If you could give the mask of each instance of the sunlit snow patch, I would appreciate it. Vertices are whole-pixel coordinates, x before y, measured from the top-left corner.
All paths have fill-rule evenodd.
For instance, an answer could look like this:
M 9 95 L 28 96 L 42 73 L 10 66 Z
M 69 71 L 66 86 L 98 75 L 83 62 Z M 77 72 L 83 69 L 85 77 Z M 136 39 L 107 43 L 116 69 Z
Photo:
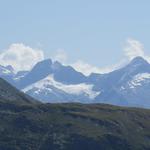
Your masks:
M 88 96 L 89 96 L 90 99 L 94 99 L 96 96 L 100 94 L 100 92 L 93 91 L 93 85 L 89 84 L 81 83 L 82 84 L 78 84 L 72 85 L 74 84 L 69 85 L 63 84 L 54 80 L 53 75 L 50 75 L 46 77 L 46 78 L 39 81 L 31 85 L 24 89 L 23 88 L 23 92 L 25 92 L 25 93 L 34 88 L 35 89 L 36 89 L 35 93 L 37 94 L 41 92 L 42 91 L 46 90 L 47 91 L 52 92 L 52 90 L 50 86 L 52 86 L 69 94 L 78 95 L 84 94 Z
M 138 86 L 141 86 L 143 84 L 141 83 L 148 79 L 150 79 L 150 73 L 140 73 L 142 74 L 138 74 L 135 76 L 133 78 L 129 83 L 128 81 L 128 84 L 130 88 L 134 88 Z

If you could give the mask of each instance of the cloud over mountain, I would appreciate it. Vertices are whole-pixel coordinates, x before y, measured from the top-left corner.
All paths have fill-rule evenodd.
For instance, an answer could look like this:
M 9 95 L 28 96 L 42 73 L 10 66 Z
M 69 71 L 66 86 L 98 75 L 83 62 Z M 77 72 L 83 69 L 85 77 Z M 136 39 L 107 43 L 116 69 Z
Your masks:
M 139 56 L 144 57 L 145 56 L 144 51 L 144 47 L 142 43 L 141 42 L 134 39 L 129 38 L 126 42 L 126 44 L 124 50 L 126 56 L 131 60 L 136 57 Z
M 129 38 L 128 40 L 127 38 L 126 44 L 124 48 L 124 53 L 126 57 L 130 60 L 131 60 L 136 57 L 139 56 L 143 57 L 143 58 L 149 62 L 150 62 L 150 56 L 145 53 L 144 45 L 139 41 L 131 38 Z
M 95 73 L 107 73 L 119 68 L 127 64 L 129 61 L 138 56 L 140 56 L 144 58 L 148 61 L 150 62 L 150 58 L 149 56 L 145 54 L 143 45 L 141 42 L 131 38 L 128 38 L 124 47 L 123 48 L 123 55 L 124 57 L 120 59 L 119 63 L 116 63 L 112 65 L 104 67 L 98 67 L 90 64 L 86 62 L 81 58 L 78 60 L 74 62 L 68 62 L 69 55 L 68 57 L 68 55 L 64 49 L 58 49 L 54 51 L 54 55 L 51 56 L 51 57 L 55 62 L 56 60 L 66 65 L 70 65 L 78 71 L 84 73 L 82 74 L 88 75 L 94 72 Z M 29 70 L 38 62 L 44 59 L 44 52 L 43 50 L 35 49 L 21 43 L 14 43 L 16 44 L 11 44 L 9 48 L 0 53 L 0 64 L 5 66 L 7 65 L 11 65 L 16 71 L 23 70 Z
M 68 56 L 65 50 L 63 49 L 57 49 L 55 53 L 52 58 L 54 59 L 52 60 L 58 61 L 62 63 L 66 63 L 66 62 L 68 58 Z
M 2 52 L 1 54 L 0 52 L 0 64 L 5 66 L 8 65 L 12 65 L 12 66 L 16 71 L 21 70 L 28 70 L 32 68 L 36 63 L 44 59 L 44 55 L 43 51 L 38 49 L 34 49 L 21 43 L 17 43 L 10 45 L 10 47 Z

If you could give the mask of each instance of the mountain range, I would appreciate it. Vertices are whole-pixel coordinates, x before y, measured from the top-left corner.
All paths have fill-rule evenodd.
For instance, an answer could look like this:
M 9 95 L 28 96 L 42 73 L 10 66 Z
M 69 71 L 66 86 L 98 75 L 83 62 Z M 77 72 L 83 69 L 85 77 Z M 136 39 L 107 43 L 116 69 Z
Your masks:
M 123 67 L 117 70 L 107 73 L 103 74 L 93 73 L 88 76 L 86 76 L 80 72 L 76 71 L 73 67 L 64 65 L 57 61 L 53 62 L 49 59 L 44 60 L 38 63 L 29 71 L 21 71 L 15 74 L 11 66 L 0 66 L 0 77 L 6 80 L 14 86 L 20 90 L 33 97 L 43 102 L 57 103 L 68 102 L 94 103 L 103 103 L 117 105 L 122 106 L 126 106 L 145 107 L 150 108 L 150 64 L 146 60 L 141 57 L 135 57 L 130 63 Z

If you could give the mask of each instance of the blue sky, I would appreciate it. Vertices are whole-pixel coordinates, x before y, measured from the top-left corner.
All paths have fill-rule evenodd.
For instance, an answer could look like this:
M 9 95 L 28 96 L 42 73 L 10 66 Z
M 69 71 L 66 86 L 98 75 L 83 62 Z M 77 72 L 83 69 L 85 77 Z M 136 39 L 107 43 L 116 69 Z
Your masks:
M 147 55 L 150 54 L 150 45 L 149 41 L 150 37 L 150 8 L 149 10 L 150 0 L 128 0 L 124 1 L 118 0 L 73 0 L 75 1 L 67 0 L 25 0 L 27 1 L 15 0 L 12 1 L 8 0 L 0 1 L 0 17 L 1 21 L 0 26 L 0 52 L 1 52 L 8 48 L 12 43 L 22 43 L 35 49 L 43 49 L 46 58 L 54 56 L 59 50 L 67 55 L 67 63 L 73 63 L 76 61 L 81 60 L 95 66 L 100 67 L 116 64 L 118 62 L 125 56 L 123 50 L 127 39 L 130 38 L 137 40 L 144 45 L 144 50 Z

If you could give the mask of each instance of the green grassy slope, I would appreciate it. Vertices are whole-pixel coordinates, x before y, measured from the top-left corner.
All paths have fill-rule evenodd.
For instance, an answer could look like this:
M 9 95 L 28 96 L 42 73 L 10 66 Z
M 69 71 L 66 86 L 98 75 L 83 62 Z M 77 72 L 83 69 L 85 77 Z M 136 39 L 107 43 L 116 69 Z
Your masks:
M 0 150 L 150 150 L 150 110 L 139 109 L 133 108 L 125 108 L 99 104 L 88 105 L 76 104 L 53 104 L 25 105 L 21 105 L 9 103 L 0 102 Z

